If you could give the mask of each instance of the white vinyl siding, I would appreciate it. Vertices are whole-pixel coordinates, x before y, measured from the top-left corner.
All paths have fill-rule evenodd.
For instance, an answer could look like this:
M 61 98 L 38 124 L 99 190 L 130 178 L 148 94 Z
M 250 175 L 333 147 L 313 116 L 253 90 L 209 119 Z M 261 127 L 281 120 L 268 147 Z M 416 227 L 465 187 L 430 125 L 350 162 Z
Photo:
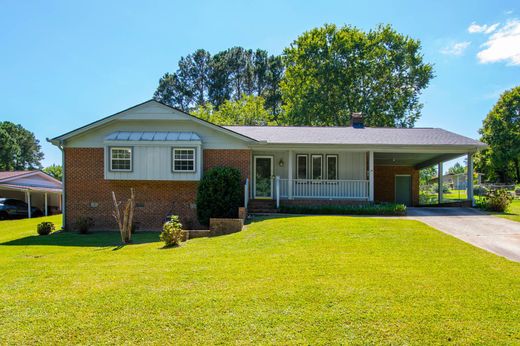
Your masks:
M 110 170 L 113 171 L 128 172 L 132 171 L 132 147 L 110 147 Z
M 172 147 L 181 148 L 176 144 L 166 144 L 140 145 L 134 142 L 132 146 L 133 151 L 133 155 L 132 171 L 110 171 L 110 152 L 107 145 L 105 152 L 105 179 L 112 180 L 151 180 L 174 181 L 196 181 L 200 180 L 202 168 L 202 162 L 203 156 L 200 144 L 187 143 L 185 146 L 195 150 L 195 167 L 194 171 L 188 172 L 173 172 L 173 166 Z

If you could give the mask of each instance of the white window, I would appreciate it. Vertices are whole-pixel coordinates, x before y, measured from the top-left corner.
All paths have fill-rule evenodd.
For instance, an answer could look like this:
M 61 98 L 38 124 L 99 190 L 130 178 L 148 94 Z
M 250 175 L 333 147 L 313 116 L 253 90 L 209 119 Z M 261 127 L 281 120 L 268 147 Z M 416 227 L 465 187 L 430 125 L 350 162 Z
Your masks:
M 339 156 L 335 155 L 328 155 L 326 156 L 327 174 L 327 180 L 337 180 L 338 168 L 337 161 Z
M 110 147 L 110 171 L 123 171 L 128 172 L 132 171 L 132 147 Z
M 312 155 L 311 161 L 312 163 L 312 179 L 323 179 L 322 170 L 323 163 L 322 165 L 323 158 L 322 155 Z
M 297 155 L 297 179 L 307 179 L 307 155 Z
M 195 172 L 195 148 L 173 148 L 172 152 L 173 160 L 172 159 L 173 166 L 172 168 L 174 172 Z

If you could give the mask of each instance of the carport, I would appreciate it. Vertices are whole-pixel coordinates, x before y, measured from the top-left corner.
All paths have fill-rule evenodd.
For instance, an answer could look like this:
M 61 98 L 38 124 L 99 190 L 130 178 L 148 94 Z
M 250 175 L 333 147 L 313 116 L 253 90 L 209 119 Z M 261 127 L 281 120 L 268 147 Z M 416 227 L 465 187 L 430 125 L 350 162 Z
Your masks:
M 44 215 L 55 214 L 61 213 L 62 205 L 62 183 L 58 180 L 40 171 L 10 171 L 6 172 L 0 172 L 0 198 L 11 198 L 25 201 L 28 205 L 28 216 L 31 217 L 31 207 L 37 207 L 42 210 Z

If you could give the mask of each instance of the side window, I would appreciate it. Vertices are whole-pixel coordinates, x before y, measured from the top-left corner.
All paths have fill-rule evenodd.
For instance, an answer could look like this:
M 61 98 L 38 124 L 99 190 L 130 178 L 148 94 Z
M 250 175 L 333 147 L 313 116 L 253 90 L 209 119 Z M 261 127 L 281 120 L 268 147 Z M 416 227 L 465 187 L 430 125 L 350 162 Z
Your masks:
M 297 155 L 297 179 L 307 179 L 307 171 L 308 173 L 307 166 L 307 155 Z
M 119 171 L 128 172 L 132 171 L 132 147 L 110 147 L 110 171 Z
M 326 156 L 327 174 L 327 179 L 330 180 L 337 180 L 338 176 L 338 156 L 336 155 L 328 155 Z
M 323 174 L 322 170 L 323 162 L 323 156 L 321 155 L 312 155 L 312 179 L 323 179 Z
M 173 172 L 195 172 L 196 163 L 196 159 L 195 148 L 173 148 L 172 153 L 172 168 Z

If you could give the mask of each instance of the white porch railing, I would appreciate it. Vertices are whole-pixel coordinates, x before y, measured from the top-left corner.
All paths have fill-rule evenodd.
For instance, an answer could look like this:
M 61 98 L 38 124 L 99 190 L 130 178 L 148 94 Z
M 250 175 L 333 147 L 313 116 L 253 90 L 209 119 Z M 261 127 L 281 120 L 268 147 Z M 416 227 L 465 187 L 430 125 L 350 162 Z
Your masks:
M 329 199 L 369 199 L 369 180 L 323 180 L 301 179 L 279 179 L 277 176 L 278 183 L 275 184 L 275 197 L 284 198 L 306 198 Z

